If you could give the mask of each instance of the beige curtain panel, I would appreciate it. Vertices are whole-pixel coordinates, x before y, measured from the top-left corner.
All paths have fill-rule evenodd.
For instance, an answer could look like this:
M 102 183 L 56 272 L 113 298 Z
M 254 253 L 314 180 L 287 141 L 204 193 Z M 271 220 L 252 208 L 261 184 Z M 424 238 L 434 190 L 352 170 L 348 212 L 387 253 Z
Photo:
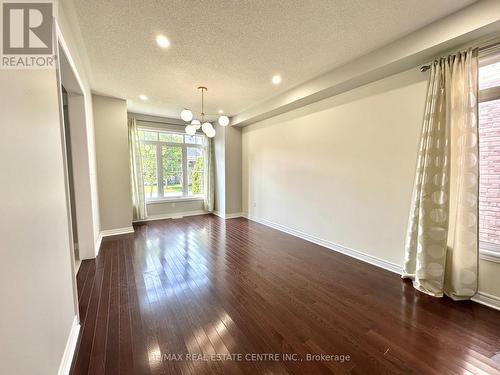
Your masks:
M 146 201 L 145 203 L 144 184 L 142 170 L 142 164 L 141 157 L 139 136 L 135 118 L 130 118 L 128 121 L 128 139 L 129 143 L 130 165 L 131 176 L 132 194 L 133 216 L 134 220 L 139 220 L 147 218 Z
M 471 298 L 477 291 L 478 267 L 478 187 L 479 183 L 478 158 L 478 122 L 477 109 L 478 87 L 477 83 L 478 77 L 477 49 L 471 50 L 446 57 L 434 62 L 431 67 L 422 132 L 405 249 L 405 257 L 403 277 L 411 278 L 416 289 L 433 296 L 442 297 L 443 293 L 456 300 Z

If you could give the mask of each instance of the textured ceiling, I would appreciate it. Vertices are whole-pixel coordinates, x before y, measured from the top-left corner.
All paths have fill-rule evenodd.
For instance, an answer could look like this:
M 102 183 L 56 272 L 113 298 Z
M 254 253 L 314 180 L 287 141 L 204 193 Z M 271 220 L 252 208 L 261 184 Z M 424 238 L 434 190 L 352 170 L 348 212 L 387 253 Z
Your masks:
M 91 85 L 94 92 L 128 99 L 128 110 L 177 118 L 183 107 L 199 110 L 199 95 L 196 87 L 202 84 L 208 87 L 206 106 L 208 113 L 216 113 L 218 109 L 224 109 L 226 114 L 234 115 L 309 79 L 371 51 L 475 2 L 471 0 L 236 0 L 205 1 L 199 0 L 107 0 L 73 0 L 74 5 L 90 65 Z M 165 34 L 172 44 L 169 49 L 160 49 L 154 40 L 157 34 Z M 274 73 L 282 74 L 283 84 L 274 87 L 269 80 Z M 138 99 L 139 94 L 145 94 L 150 98 L 146 103 Z

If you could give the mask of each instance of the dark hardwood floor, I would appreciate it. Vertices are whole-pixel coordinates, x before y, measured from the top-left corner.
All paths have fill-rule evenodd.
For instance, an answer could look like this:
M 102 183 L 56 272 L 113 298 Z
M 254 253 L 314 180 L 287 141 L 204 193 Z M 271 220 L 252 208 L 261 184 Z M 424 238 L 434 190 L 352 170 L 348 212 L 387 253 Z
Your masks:
M 210 214 L 175 220 L 156 221 L 136 227 L 135 234 L 114 237 L 104 240 L 97 260 L 83 261 L 77 277 L 81 324 L 80 336 L 72 365 L 72 374 L 313 374 L 328 373 L 377 374 L 381 373 L 420 374 L 500 374 L 500 366 L 490 358 L 500 351 L 500 313 L 472 302 L 453 302 L 447 298 L 436 299 L 417 292 L 397 275 L 327 249 L 244 219 L 223 220 Z M 308 358 L 308 354 L 338 355 L 331 358 Z

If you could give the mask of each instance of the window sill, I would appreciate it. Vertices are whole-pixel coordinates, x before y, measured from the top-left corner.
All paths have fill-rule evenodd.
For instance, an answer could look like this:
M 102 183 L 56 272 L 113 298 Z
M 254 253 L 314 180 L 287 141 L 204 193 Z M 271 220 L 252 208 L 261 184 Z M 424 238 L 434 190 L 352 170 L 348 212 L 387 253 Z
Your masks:
M 493 262 L 500 263 L 500 253 L 495 251 L 487 250 L 483 250 L 481 249 L 479 254 L 479 258 L 482 260 L 484 260 Z
M 186 197 L 174 197 L 162 198 L 147 200 L 146 203 L 147 205 L 154 204 L 170 203 L 179 202 L 200 201 L 204 200 L 204 196 L 190 196 Z

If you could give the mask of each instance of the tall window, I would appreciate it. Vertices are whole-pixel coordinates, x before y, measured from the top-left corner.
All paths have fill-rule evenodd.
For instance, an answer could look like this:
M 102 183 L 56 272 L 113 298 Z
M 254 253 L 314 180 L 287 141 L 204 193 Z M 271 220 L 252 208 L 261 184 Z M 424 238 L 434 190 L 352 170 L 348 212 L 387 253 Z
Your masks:
M 145 195 L 147 201 L 156 201 L 196 197 L 202 198 L 205 192 L 204 181 L 205 167 L 206 137 L 202 135 L 190 136 L 182 133 L 144 128 L 139 128 Z
M 479 213 L 479 239 L 480 251 L 483 256 L 500 257 L 500 53 L 488 53 L 480 57 L 479 76 L 479 154 L 480 158 Z

